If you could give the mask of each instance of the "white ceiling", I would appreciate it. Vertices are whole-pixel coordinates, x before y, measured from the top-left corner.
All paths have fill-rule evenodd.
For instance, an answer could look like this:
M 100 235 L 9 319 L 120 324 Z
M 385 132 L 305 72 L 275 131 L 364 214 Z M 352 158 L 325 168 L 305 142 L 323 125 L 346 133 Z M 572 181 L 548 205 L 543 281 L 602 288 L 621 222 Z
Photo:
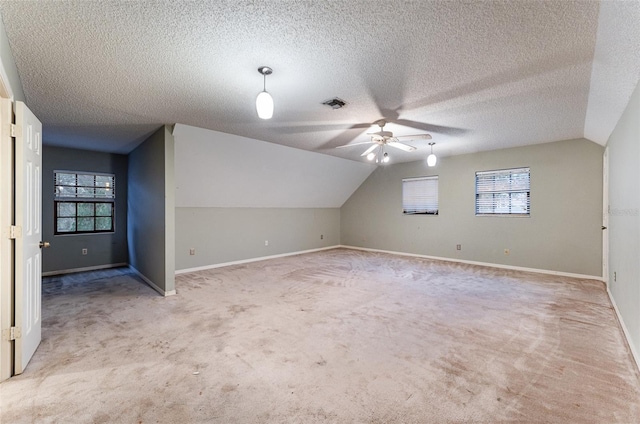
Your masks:
M 490 2 L 369 0 L 321 1 L 102 1 L 38 2 L 0 1 L 0 10 L 29 105 L 44 123 L 44 139 L 50 144 L 126 153 L 162 123 L 180 123 L 356 160 L 367 146 L 333 149 L 336 145 L 367 140 L 368 124 L 385 117 L 390 123 L 386 128 L 398 135 L 430 132 L 440 156 L 583 137 L 605 144 L 640 77 L 640 2 L 548 1 L 494 1 Z M 267 78 L 267 90 L 273 94 L 276 109 L 272 121 L 259 120 L 253 103 L 262 86 L 261 65 L 271 66 L 275 72 Z M 427 140 L 416 140 L 417 154 L 391 150 L 394 162 L 416 160 L 428 152 Z M 335 96 L 347 100 L 347 107 L 335 111 L 320 103 Z

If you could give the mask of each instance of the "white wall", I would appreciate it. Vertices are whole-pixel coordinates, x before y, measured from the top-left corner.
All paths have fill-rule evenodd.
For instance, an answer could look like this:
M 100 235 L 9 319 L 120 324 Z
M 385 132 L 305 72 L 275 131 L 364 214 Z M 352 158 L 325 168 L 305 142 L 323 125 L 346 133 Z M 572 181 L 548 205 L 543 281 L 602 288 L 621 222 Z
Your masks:
M 638 84 L 628 105 L 608 141 L 609 167 L 609 280 L 610 290 L 615 301 L 636 353 L 640 353 L 640 84 Z
M 175 144 L 176 204 L 176 269 L 181 270 L 208 266 L 235 261 L 321 248 L 340 244 L 340 207 L 375 168 L 375 166 L 228 134 L 177 124 L 174 130 Z M 196 255 L 189 255 L 192 248 L 196 250 Z

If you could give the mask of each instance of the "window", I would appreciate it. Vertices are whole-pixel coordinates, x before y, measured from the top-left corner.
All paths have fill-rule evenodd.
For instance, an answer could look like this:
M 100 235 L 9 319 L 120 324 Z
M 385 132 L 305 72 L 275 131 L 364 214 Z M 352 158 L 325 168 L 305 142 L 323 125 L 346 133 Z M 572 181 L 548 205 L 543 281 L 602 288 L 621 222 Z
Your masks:
M 491 215 L 530 216 L 530 168 L 518 168 L 513 169 L 490 171 L 476 172 L 476 215 Z
M 54 203 L 55 235 L 110 232 L 114 232 L 115 175 L 111 174 L 104 174 L 67 171 L 54 171 L 54 182 L 55 186 Z
M 403 214 L 424 214 L 437 215 L 439 211 L 438 206 L 438 176 L 432 176 L 428 177 L 408 178 L 402 180 L 403 187 L 402 198 Z

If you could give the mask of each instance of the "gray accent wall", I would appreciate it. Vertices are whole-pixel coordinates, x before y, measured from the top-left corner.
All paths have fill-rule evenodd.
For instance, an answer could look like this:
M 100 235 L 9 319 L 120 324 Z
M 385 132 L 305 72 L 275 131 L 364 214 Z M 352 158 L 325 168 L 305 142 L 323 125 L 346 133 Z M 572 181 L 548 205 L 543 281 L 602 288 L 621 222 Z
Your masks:
M 336 208 L 210 208 L 182 207 L 176 209 L 176 268 L 180 270 L 200 267 L 254 258 L 333 246 L 340 244 L 340 210 Z M 190 255 L 191 248 L 195 249 L 195 255 Z
M 42 222 L 43 238 L 51 244 L 50 249 L 43 249 L 43 272 L 51 273 L 88 267 L 106 266 L 128 262 L 127 236 L 127 186 L 128 160 L 126 155 L 114 154 L 48 146 L 44 145 L 43 150 L 42 202 Z M 116 188 L 115 219 L 115 233 L 66 235 L 54 235 L 55 226 L 54 217 L 54 170 L 84 171 L 115 174 Z M 82 248 L 88 249 L 88 255 L 82 255 Z
M 640 83 L 636 88 L 626 109 L 608 141 L 609 173 L 609 271 L 608 281 L 611 293 L 616 303 L 636 353 L 640 353 Z
M 175 199 L 175 189 L 173 164 L 174 146 L 173 138 L 167 126 L 163 126 L 129 154 L 128 230 L 129 264 L 165 294 L 175 291 Z
M 600 276 L 602 267 L 602 163 L 603 147 L 584 139 L 579 139 L 441 158 L 436 167 L 430 168 L 422 161 L 379 167 L 356 191 L 341 209 L 341 244 L 361 247 L 448 258 L 595 276 Z M 475 172 L 480 171 L 514 168 L 531 167 L 531 216 L 523 218 L 511 217 L 475 217 Z M 439 216 L 402 215 L 402 178 L 439 175 Z M 456 250 L 456 244 L 461 244 L 461 251 Z M 508 256 L 503 253 L 505 249 L 511 250 Z

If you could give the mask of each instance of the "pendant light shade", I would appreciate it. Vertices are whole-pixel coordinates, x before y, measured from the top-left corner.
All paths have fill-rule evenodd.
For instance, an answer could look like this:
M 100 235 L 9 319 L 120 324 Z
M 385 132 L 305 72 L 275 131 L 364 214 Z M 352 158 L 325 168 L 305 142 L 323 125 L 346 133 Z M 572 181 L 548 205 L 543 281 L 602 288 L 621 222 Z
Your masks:
M 436 143 L 432 142 L 428 144 L 431 146 L 431 153 L 428 155 L 427 160 L 427 164 L 430 168 L 431 167 L 435 166 L 437 162 L 437 158 L 435 154 L 433 152 L 433 146 Z
M 271 95 L 266 91 L 261 91 L 258 95 L 256 99 L 256 108 L 259 118 L 264 119 L 271 119 L 273 115 L 274 107 L 273 99 Z
M 266 91 L 266 76 L 271 74 L 273 72 L 271 68 L 266 66 L 264 66 L 257 69 L 263 76 L 263 91 L 259 93 L 256 99 L 256 108 L 259 118 L 264 119 L 271 119 L 273 115 L 274 108 L 274 104 L 272 96 Z

